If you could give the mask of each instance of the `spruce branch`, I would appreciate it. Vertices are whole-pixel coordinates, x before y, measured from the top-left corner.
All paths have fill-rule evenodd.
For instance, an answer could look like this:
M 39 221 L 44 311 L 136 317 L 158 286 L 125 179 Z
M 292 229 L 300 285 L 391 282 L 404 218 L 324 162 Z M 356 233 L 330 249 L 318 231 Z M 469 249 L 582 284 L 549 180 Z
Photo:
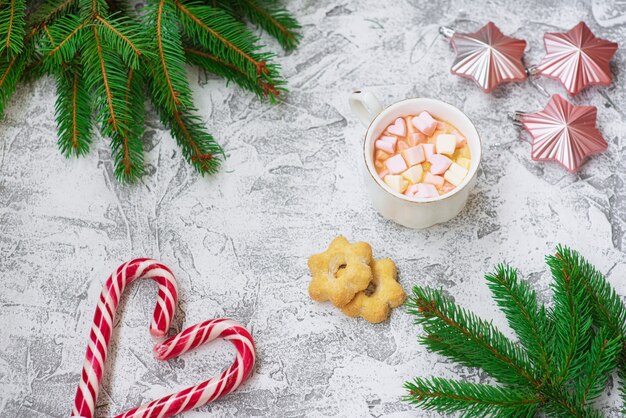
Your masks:
M 9 0 L 0 7 L 0 40 L 4 40 L 0 44 L 0 54 L 6 52 L 9 56 L 13 54 L 18 54 L 23 51 L 24 45 L 26 18 L 26 0 Z
M 130 120 L 135 121 L 121 131 L 112 133 L 111 138 L 111 146 L 113 154 L 115 167 L 115 175 L 118 180 L 128 182 L 133 182 L 143 174 L 144 170 L 144 155 L 142 139 L 144 131 L 144 106 L 143 93 L 145 85 L 143 78 L 140 72 L 131 68 L 128 72 L 127 78 L 126 93 L 124 100 L 125 105 L 129 112 L 128 117 Z
M 584 358 L 583 354 L 589 345 L 591 335 L 589 331 L 592 324 L 592 319 L 588 296 L 580 281 L 580 270 L 576 268 L 569 270 L 562 269 L 560 263 L 554 263 L 548 258 L 547 263 L 550 268 L 554 280 L 551 285 L 553 292 L 554 307 L 549 314 L 554 325 L 553 361 L 558 369 L 558 377 L 555 384 L 561 384 L 580 374 Z
M 536 294 L 527 283 L 518 279 L 516 270 L 508 266 L 501 264 L 496 267 L 496 273 L 484 276 L 496 302 L 507 318 L 510 327 L 516 331 L 524 348 L 535 365 L 549 380 L 550 376 L 550 351 L 549 347 L 552 333 L 544 305 L 538 306 Z
M 621 342 L 620 338 L 610 338 L 610 332 L 605 328 L 601 328 L 596 334 L 591 344 L 591 348 L 584 354 L 581 377 L 577 382 L 575 389 L 575 393 L 580 403 L 584 406 L 590 401 L 600 396 L 604 389 L 612 371 L 614 370 L 617 364 L 618 357 L 621 351 Z
M 495 272 L 486 276 L 487 283 L 499 307 L 504 313 L 510 326 L 519 338 L 519 344 L 513 344 L 489 323 L 458 307 L 440 291 L 415 286 L 409 302 L 409 313 L 415 316 L 415 322 L 421 325 L 426 334 L 418 340 L 430 350 L 444 355 L 464 365 L 484 369 L 500 386 L 478 385 L 473 383 L 434 378 L 420 378 L 405 384 L 408 394 L 405 400 L 423 408 L 435 410 L 445 413 L 462 412 L 468 417 L 499 416 L 532 416 L 603 417 L 593 403 L 602 393 L 613 371 L 618 367 L 622 396 L 626 397 L 624 369 L 623 308 L 619 297 L 599 273 L 580 256 L 565 247 L 557 247 L 557 254 L 546 259 L 553 277 L 552 285 L 554 305 L 549 311 L 538 303 L 536 295 L 528 284 L 518 278 L 517 271 L 506 265 L 498 265 Z M 514 403 L 525 399 L 534 404 L 531 409 Z M 601 300 L 602 307 L 595 306 Z M 595 327 L 591 327 L 595 317 Z
M 192 107 L 191 91 L 186 78 L 185 66 L 185 59 L 182 47 L 182 40 L 177 26 L 176 9 L 171 0 L 156 0 L 149 3 L 146 17 L 153 36 L 153 47 L 156 52 L 155 67 L 153 72 L 152 95 L 156 103 L 172 115 L 182 109 Z
M 79 156 L 88 152 L 94 125 L 98 125 L 104 137 L 109 137 L 116 176 L 119 181 L 130 182 L 137 180 L 144 173 L 143 136 L 144 99 L 148 94 L 162 121 L 169 129 L 181 148 L 186 159 L 202 174 L 215 172 L 224 157 L 224 152 L 196 115 L 186 71 L 186 63 L 193 63 L 274 102 L 278 94 L 286 90 L 271 53 L 262 51 L 259 41 L 238 18 L 243 8 L 216 1 L 211 4 L 173 0 L 148 0 L 145 10 L 138 15 L 127 0 L 41 0 L 28 5 L 26 0 L 0 0 L 0 112 L 4 112 L 19 81 L 35 79 L 45 74 L 54 75 L 57 87 L 56 116 L 59 134 L 58 142 L 61 152 L 67 156 Z M 297 26 L 278 5 L 258 1 L 274 14 L 275 23 Z
M 442 292 L 417 286 L 414 289 L 414 294 L 409 303 L 409 312 L 416 316 L 415 322 L 423 327 L 427 335 L 436 337 L 453 348 L 449 350 L 439 344 L 428 345 L 431 340 L 424 340 L 427 346 L 437 352 L 454 358 L 470 367 L 480 367 L 501 383 L 523 386 L 535 386 L 539 384 L 532 372 L 532 368 L 525 353 L 490 323 L 482 320 L 472 313 L 459 307 L 451 300 L 444 296 Z
M 276 2 L 264 0 L 236 0 L 238 7 L 239 13 L 244 14 L 249 20 L 265 30 L 279 42 L 286 51 L 290 51 L 296 48 L 300 40 L 300 36 L 297 31 L 300 27 L 299 23 L 283 8 L 277 7 Z
M 91 142 L 91 104 L 89 95 L 86 89 L 80 66 L 75 63 L 66 68 L 65 71 L 56 74 L 56 86 L 57 98 L 55 106 L 58 130 L 59 134 L 58 145 L 62 153 L 67 157 L 72 155 L 81 156 L 88 152 Z
M 276 66 L 268 66 L 268 62 L 274 55 L 270 53 L 258 53 L 258 38 L 251 33 L 246 27 L 224 11 L 193 2 L 187 3 L 176 1 L 182 28 L 186 35 L 194 39 L 207 50 L 211 52 L 221 59 L 242 68 L 250 78 L 257 77 L 263 77 L 268 80 L 274 80 L 277 75 Z
M 447 414 L 462 411 L 465 416 L 484 417 L 533 417 L 543 400 L 530 392 L 517 389 L 501 388 L 483 384 L 478 384 L 434 377 L 429 379 L 417 378 L 413 381 L 405 383 L 404 387 L 410 393 L 403 399 L 421 408 Z
M 247 74 L 231 63 L 226 62 L 211 54 L 202 50 L 201 47 L 188 46 L 184 48 L 185 53 L 188 61 L 198 66 L 207 71 L 225 78 L 230 82 L 234 82 L 241 87 L 254 93 L 261 99 L 267 97 L 271 103 L 275 103 L 281 91 L 285 91 L 282 81 L 271 83 L 256 77 L 252 79 Z

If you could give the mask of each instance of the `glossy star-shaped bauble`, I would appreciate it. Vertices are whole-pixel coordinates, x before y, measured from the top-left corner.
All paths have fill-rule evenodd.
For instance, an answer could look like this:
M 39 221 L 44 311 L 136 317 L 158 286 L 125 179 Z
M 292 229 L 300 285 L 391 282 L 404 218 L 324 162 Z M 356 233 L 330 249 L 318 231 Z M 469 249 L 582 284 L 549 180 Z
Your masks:
M 577 106 L 570 103 L 559 95 L 553 95 L 545 109 L 540 112 L 521 114 L 521 123 L 533 138 L 532 145 L 532 159 L 540 161 L 551 160 L 556 161 L 572 173 L 575 173 L 589 156 L 605 151 L 609 146 L 596 127 L 597 108 L 593 106 Z
M 473 79 L 484 91 L 488 93 L 501 84 L 506 82 L 517 81 L 524 81 L 527 77 L 522 59 L 526 45 L 526 41 L 510 37 L 504 35 L 494 23 L 489 22 L 475 33 L 461 33 L 455 32 L 450 40 L 456 52 L 456 57 L 451 68 L 452 73 L 466 78 Z
M 611 83 L 612 77 L 609 66 L 609 62 L 618 48 L 618 44 L 595 36 L 584 22 L 580 22 L 568 32 L 560 33 L 545 33 L 544 38 L 546 54 L 536 69 L 547 77 L 558 79 L 564 86 L 570 95 L 574 95 L 589 85 L 607 85 Z

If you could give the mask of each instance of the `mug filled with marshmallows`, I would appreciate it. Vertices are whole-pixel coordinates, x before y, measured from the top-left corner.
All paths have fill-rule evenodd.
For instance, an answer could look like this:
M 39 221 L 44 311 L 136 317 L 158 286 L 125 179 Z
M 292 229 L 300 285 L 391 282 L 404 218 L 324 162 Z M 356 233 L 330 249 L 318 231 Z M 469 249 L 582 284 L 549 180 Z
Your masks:
M 450 220 L 462 210 L 475 183 L 482 152 L 481 142 L 475 127 L 468 117 L 456 107 L 438 100 L 427 98 L 406 99 L 384 109 L 372 93 L 365 91 L 356 91 L 350 97 L 350 105 L 354 113 L 367 128 L 363 145 L 364 174 L 366 187 L 376 210 L 384 217 L 410 228 L 424 228 Z

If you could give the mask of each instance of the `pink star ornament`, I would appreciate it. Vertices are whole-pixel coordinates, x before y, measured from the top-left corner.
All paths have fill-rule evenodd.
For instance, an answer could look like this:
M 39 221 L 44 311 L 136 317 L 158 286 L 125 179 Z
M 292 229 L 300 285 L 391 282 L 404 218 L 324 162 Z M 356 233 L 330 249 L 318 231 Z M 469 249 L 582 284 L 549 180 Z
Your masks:
M 486 92 L 490 92 L 502 83 L 526 80 L 527 76 L 522 59 L 526 45 L 526 41 L 506 36 L 500 30 L 494 23 L 489 22 L 475 33 L 465 33 L 453 32 L 447 28 L 442 28 L 441 32 L 445 35 L 451 34 L 450 41 L 456 51 L 456 57 L 451 68 L 451 72 L 456 75 L 473 80 Z
M 608 145 L 596 126 L 597 109 L 593 106 L 577 106 L 572 104 L 559 95 L 553 95 L 545 109 L 534 113 L 525 113 L 517 112 L 514 119 L 522 125 L 532 136 L 532 159 L 536 161 L 556 161 L 573 174 L 577 172 L 587 158 L 592 155 L 603 152 L 607 149 Z
M 544 40 L 546 55 L 536 67 L 536 72 L 545 76 L 559 80 L 567 90 L 570 95 L 574 95 L 589 85 L 609 85 L 613 79 L 609 66 L 609 62 L 618 48 L 618 44 L 595 36 L 584 22 L 580 22 L 569 31 L 562 33 L 544 33 Z

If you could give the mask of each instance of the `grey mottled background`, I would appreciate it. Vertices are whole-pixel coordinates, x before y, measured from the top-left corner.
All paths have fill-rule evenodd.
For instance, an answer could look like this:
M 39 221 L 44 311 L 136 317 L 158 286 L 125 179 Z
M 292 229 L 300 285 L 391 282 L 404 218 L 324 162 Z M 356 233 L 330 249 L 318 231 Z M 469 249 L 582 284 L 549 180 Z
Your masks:
M 303 45 L 292 55 L 278 57 L 292 90 L 280 106 L 263 106 L 250 94 L 192 70 L 190 74 L 201 115 L 230 156 L 220 174 L 201 179 L 183 159 L 168 133 L 150 115 L 146 137 L 148 174 L 137 186 L 121 186 L 114 181 L 107 142 L 98 139 L 86 159 L 66 160 L 57 152 L 53 114 L 54 86 L 50 78 L 19 88 L 0 131 L 0 417 L 67 417 L 73 400 L 95 303 L 105 278 L 122 262 L 138 255 L 157 258 L 172 268 L 178 278 L 181 295 L 175 330 L 208 318 L 228 316 L 247 324 L 258 344 L 258 362 L 254 376 L 234 394 L 187 416 L 201 416 L 210 412 L 222 416 L 430 416 L 400 401 L 403 381 L 417 375 L 459 376 L 486 382 L 485 374 L 460 367 L 417 346 L 417 330 L 404 308 L 395 310 L 390 321 L 377 325 L 345 317 L 330 306 L 309 300 L 306 257 L 323 249 L 336 234 L 371 242 L 377 257 L 393 257 L 406 290 L 416 283 L 445 287 L 459 302 L 508 330 L 481 277 L 503 259 L 517 265 L 546 301 L 550 294 L 543 258 L 559 241 L 577 248 L 601 269 L 622 295 L 626 295 L 624 148 L 626 88 L 626 3 L 619 0 L 571 1 L 433 1 L 401 0 L 380 8 L 379 1 L 306 1 L 291 1 L 289 7 L 303 23 Z M 440 23 L 473 31 L 492 19 L 505 33 L 528 40 L 527 63 L 537 63 L 543 53 L 542 32 L 568 29 L 583 19 L 597 34 L 622 44 L 613 61 L 614 84 L 607 88 L 590 88 L 572 101 L 598 106 L 598 125 L 609 143 L 609 152 L 594 158 L 575 176 L 555 165 L 532 162 L 524 134 L 506 120 L 510 111 L 542 109 L 548 100 L 530 83 L 510 85 L 488 96 L 469 82 L 448 74 L 454 53 L 436 31 Z M 380 218 L 371 207 L 359 175 L 359 148 L 364 131 L 347 107 L 347 96 L 353 89 L 368 87 L 386 103 L 420 95 L 440 98 L 461 108 L 474 120 L 486 146 L 478 184 L 464 213 L 449 223 L 423 231 L 408 230 Z M 212 376 L 232 359 L 233 350 L 223 341 L 164 364 L 152 359 L 148 325 L 156 294 L 152 282 L 132 284 L 120 314 L 99 402 L 99 416 L 108 416 Z M 612 396 L 602 402 L 607 416 L 618 416 L 617 401 Z M 566 94 L 557 82 L 541 79 L 536 82 L 552 93 Z

